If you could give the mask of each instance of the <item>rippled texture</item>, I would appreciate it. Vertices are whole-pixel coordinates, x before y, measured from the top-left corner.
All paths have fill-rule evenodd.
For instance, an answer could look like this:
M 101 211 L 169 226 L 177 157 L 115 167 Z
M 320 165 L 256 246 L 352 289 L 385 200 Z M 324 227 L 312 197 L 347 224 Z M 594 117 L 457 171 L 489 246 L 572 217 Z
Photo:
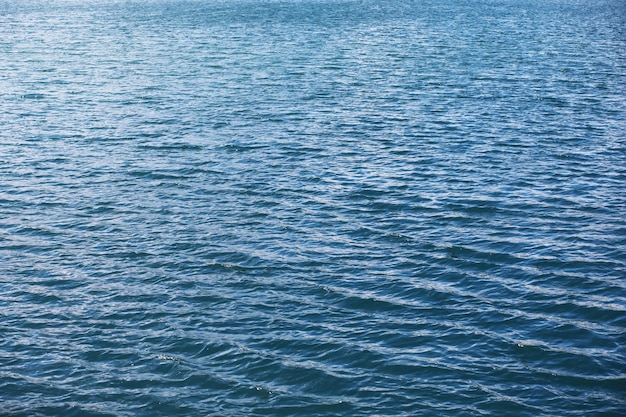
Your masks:
M 7 1 L 0 3 L 0 410 L 2 416 L 325 416 L 626 415 L 626 7 L 623 1 L 532 0 L 194 1 Z

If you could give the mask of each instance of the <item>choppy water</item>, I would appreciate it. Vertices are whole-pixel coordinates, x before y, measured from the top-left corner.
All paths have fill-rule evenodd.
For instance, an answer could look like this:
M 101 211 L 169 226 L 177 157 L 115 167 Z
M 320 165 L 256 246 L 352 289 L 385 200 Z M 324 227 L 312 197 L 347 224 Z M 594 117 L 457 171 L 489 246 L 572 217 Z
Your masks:
M 1 1 L 0 7 L 0 416 L 374 416 L 506 416 L 625 415 L 626 409 L 626 4 L 622 1 L 532 0 L 196 1 Z

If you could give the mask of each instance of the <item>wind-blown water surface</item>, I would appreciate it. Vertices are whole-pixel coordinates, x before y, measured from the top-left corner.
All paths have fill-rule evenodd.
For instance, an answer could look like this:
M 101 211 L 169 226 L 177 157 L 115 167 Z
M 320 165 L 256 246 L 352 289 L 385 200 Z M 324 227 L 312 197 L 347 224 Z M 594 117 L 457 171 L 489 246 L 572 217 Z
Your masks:
M 1 416 L 475 416 L 616 416 L 626 414 L 626 10 L 624 1 L 532 0 L 350 0 L 7 1 L 0 3 L 0 412 Z

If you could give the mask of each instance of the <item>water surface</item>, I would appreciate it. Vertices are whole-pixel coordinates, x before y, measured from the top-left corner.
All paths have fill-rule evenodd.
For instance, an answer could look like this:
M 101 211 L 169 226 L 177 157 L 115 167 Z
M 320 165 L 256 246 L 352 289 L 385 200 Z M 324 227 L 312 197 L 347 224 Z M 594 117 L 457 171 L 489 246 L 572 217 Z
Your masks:
M 423 1 L 239 0 L 71 1 L 7 0 L 0 7 L 0 416 L 374 416 L 571 416 L 626 415 L 626 134 L 626 8 L 622 1 L 534 0 Z

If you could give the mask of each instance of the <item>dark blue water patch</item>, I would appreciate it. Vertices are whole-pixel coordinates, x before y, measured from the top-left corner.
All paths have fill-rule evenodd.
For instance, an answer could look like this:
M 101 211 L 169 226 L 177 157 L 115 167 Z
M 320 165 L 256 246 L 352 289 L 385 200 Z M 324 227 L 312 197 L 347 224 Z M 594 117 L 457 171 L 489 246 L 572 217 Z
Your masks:
M 28 100 L 41 100 L 46 98 L 45 95 L 46 94 L 38 93 L 29 93 L 19 96 L 23 99 Z

